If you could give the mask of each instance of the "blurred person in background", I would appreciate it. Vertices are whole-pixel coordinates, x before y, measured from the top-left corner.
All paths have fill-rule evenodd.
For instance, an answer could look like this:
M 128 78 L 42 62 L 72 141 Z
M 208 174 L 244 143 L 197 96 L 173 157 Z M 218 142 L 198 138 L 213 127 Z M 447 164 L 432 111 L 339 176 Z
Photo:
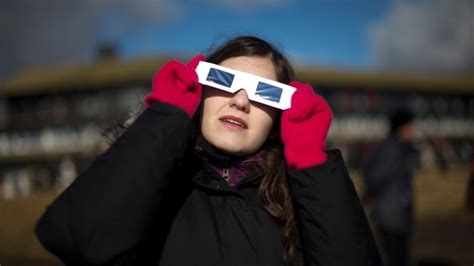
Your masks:
M 332 113 L 326 101 L 314 92 L 311 86 L 293 80 L 293 70 L 287 59 L 276 49 L 264 40 L 249 35 L 232 39 L 211 51 L 206 57 L 198 56 L 186 64 L 173 60 L 164 65 L 154 77 L 152 90 L 145 99 L 146 108 L 130 126 L 118 137 L 107 151 L 96 159 L 47 209 L 36 225 L 36 234 L 42 244 L 68 265 L 324 265 L 382 265 L 381 260 L 366 217 L 339 151 L 326 151 L 324 144 L 332 118 Z M 296 90 L 291 100 L 291 108 L 282 110 L 251 100 L 245 87 L 233 93 L 200 84 L 195 68 L 202 60 L 293 86 Z M 234 82 L 227 72 L 221 73 L 219 82 Z
M 410 241 L 414 219 L 413 214 L 413 196 L 412 185 L 413 173 L 418 163 L 418 153 L 412 142 L 414 137 L 413 121 L 414 115 L 406 110 L 398 110 L 390 115 L 390 131 L 388 137 L 379 144 L 362 166 L 362 172 L 365 184 L 364 204 L 370 212 L 380 237 L 380 242 L 385 253 L 386 265 L 391 266 L 402 266 L 409 265 L 410 257 Z
M 466 206 L 468 211 L 473 212 L 474 212 L 474 151 L 471 155 L 469 171 L 468 183 L 466 193 Z

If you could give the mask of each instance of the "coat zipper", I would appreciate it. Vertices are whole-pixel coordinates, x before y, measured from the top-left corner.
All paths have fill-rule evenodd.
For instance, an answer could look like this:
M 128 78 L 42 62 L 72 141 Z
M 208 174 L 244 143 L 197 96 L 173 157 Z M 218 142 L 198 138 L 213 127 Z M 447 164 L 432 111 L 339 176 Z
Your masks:
M 227 181 L 229 181 L 229 176 L 230 178 L 229 173 L 229 169 L 227 168 L 223 168 L 222 171 L 222 177 Z

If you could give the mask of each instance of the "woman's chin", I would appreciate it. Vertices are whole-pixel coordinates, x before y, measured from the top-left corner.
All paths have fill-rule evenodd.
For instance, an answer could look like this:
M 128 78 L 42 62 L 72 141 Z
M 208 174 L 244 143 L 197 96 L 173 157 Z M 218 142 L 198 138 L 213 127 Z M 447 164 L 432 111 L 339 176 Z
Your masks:
M 253 152 L 252 150 L 248 149 L 247 148 L 245 144 L 240 142 L 241 141 L 235 141 L 224 139 L 226 140 L 221 140 L 209 141 L 212 145 L 224 153 L 229 155 L 236 156 L 244 156 L 249 154 Z
M 224 153 L 230 155 L 237 156 L 241 156 L 246 155 L 244 150 L 242 150 L 242 147 L 238 147 L 235 145 L 227 145 L 225 144 L 219 145 L 220 144 L 216 145 L 215 146 Z

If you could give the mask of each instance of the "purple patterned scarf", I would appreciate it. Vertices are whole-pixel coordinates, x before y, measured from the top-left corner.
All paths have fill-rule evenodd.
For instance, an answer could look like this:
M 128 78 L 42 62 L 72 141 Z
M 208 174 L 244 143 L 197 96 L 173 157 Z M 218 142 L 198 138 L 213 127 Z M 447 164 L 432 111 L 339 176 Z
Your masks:
M 261 151 L 248 156 L 240 157 L 236 157 L 224 154 L 212 146 L 200 135 L 195 148 L 198 154 L 222 177 L 226 180 L 229 186 L 233 187 L 239 183 L 243 179 L 258 168 L 258 163 L 262 160 Z

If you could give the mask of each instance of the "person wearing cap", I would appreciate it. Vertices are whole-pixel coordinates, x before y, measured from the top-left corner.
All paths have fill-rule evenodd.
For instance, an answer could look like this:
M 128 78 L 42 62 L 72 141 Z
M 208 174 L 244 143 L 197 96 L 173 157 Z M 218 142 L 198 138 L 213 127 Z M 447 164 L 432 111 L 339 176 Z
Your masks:
M 387 266 L 402 266 L 409 265 L 410 252 L 410 239 L 413 228 L 413 199 L 412 182 L 414 170 L 418 163 L 418 153 L 412 143 L 414 136 L 413 121 L 414 115 L 406 110 L 397 110 L 389 116 L 390 130 L 387 138 L 382 141 L 364 163 L 362 167 L 362 172 L 365 183 L 364 203 L 370 211 L 378 233 L 386 262 Z

